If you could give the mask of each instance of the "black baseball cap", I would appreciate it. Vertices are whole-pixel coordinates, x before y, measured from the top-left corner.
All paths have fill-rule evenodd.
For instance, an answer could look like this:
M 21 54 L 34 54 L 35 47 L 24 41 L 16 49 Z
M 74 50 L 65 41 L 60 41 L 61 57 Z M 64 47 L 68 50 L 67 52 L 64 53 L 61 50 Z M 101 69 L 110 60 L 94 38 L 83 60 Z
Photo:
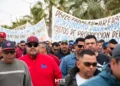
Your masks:
M 16 48 L 15 43 L 12 41 L 6 41 L 4 42 L 3 42 L 1 46 L 2 48 L 2 50 L 12 50 Z

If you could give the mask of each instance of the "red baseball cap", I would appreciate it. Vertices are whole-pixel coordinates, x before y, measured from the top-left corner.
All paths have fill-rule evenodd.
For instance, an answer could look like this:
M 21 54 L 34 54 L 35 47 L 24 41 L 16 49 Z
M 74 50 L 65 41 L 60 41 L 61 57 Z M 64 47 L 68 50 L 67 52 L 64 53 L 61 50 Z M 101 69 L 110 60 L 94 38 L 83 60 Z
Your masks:
M 0 32 L 0 37 L 6 38 L 6 33 L 4 32 Z
M 27 38 L 27 43 L 34 42 L 39 43 L 39 41 L 37 37 L 35 36 L 31 36 Z

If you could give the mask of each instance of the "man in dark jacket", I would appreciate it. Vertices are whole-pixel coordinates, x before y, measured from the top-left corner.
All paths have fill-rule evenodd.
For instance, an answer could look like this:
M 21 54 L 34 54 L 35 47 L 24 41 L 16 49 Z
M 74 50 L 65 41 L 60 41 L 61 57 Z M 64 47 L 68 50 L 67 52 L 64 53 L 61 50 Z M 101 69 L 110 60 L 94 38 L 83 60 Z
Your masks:
M 97 71 L 96 70 L 97 62 L 96 57 L 94 52 L 90 50 L 84 50 L 80 52 L 78 61 L 76 62 L 76 66 L 74 68 L 70 70 L 70 74 L 65 77 L 64 80 L 65 78 L 65 83 L 61 83 L 60 86 L 78 86 L 85 82 L 89 79 L 94 76 Z
M 89 49 L 95 52 L 95 54 L 97 57 L 96 56 L 97 60 L 97 64 L 98 62 L 97 66 L 100 71 L 102 70 L 103 65 L 109 62 L 110 58 L 107 56 L 102 54 L 97 51 L 97 40 L 95 36 L 93 35 L 87 35 L 85 38 L 85 49 Z
M 60 60 L 64 59 L 62 58 L 70 54 L 69 46 L 67 40 L 64 40 L 61 42 L 60 49 L 56 55 Z
M 97 76 L 89 80 L 82 85 L 79 86 L 120 86 L 120 44 L 116 46 L 112 53 L 112 57 L 113 57 L 110 62 L 110 64 L 108 64 L 104 67 L 102 72 Z

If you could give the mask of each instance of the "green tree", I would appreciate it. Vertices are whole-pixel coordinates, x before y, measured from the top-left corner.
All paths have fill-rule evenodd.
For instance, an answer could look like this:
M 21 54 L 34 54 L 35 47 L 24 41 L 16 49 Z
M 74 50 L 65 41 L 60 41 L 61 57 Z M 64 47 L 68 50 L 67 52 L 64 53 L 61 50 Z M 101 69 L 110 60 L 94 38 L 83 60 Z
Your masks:
M 114 15 L 118 13 L 120 13 L 120 0 L 104 0 L 106 11 L 105 12 L 106 16 L 110 16 Z
M 57 3 L 57 5 L 58 3 L 57 8 L 61 10 L 69 13 L 70 6 L 74 4 L 76 2 L 73 0 L 56 0 L 59 1 Z
M 32 13 L 31 19 L 33 19 L 32 22 L 34 24 L 38 23 L 41 19 L 46 17 L 48 15 L 46 14 L 45 13 L 45 9 L 42 8 L 42 3 L 40 2 L 36 3 L 31 9 L 31 15 Z
M 2 25 L 2 27 L 10 29 L 13 29 L 19 26 L 26 24 L 26 22 L 28 22 L 32 23 L 31 20 L 33 18 L 28 15 L 26 15 L 21 18 L 15 20 L 17 21 L 12 22 L 12 25 L 10 26 L 6 25 Z
M 71 14 L 79 18 L 84 19 L 96 19 L 104 17 L 104 10 L 101 5 L 100 2 L 102 0 L 76 0 L 75 3 L 76 4 L 71 5 L 69 11 L 72 11 Z
M 27 20 L 26 20 L 22 18 L 18 20 L 17 18 L 15 22 L 12 22 L 12 28 L 11 26 L 12 29 L 22 25 L 26 24 Z
M 1 25 L 1 27 L 5 28 L 12 29 L 10 26 L 6 25 Z

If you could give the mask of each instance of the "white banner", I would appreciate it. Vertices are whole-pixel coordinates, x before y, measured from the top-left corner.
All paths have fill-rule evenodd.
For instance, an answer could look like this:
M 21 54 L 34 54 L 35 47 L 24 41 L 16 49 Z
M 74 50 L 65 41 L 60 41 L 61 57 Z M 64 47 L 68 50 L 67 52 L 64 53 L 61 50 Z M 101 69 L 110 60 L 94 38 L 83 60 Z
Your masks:
M 45 20 L 43 19 L 35 25 L 31 27 L 27 28 L 23 30 L 12 30 L 0 27 L 0 31 L 3 32 L 5 32 L 7 36 L 7 40 L 9 40 L 17 42 L 17 43 L 21 41 L 21 40 L 25 40 L 26 42 L 27 37 L 32 36 L 30 35 L 34 35 L 38 37 L 40 41 L 44 41 L 49 40 L 48 33 L 46 27 Z
M 27 21 L 25 28 L 26 28 L 30 29 L 28 28 L 34 26 L 32 25 L 28 22 Z
M 92 20 L 82 20 L 75 17 L 59 10 L 54 7 L 53 8 L 53 17 L 52 22 L 53 20 L 52 30 L 53 32 L 52 37 L 53 41 L 70 40 L 74 40 L 79 37 L 84 37 L 89 34 L 91 34 L 95 35 L 98 40 L 100 39 L 104 39 L 106 41 L 111 40 L 109 39 L 114 38 L 119 42 L 120 40 L 120 14 L 115 15 L 113 16 L 100 19 Z

